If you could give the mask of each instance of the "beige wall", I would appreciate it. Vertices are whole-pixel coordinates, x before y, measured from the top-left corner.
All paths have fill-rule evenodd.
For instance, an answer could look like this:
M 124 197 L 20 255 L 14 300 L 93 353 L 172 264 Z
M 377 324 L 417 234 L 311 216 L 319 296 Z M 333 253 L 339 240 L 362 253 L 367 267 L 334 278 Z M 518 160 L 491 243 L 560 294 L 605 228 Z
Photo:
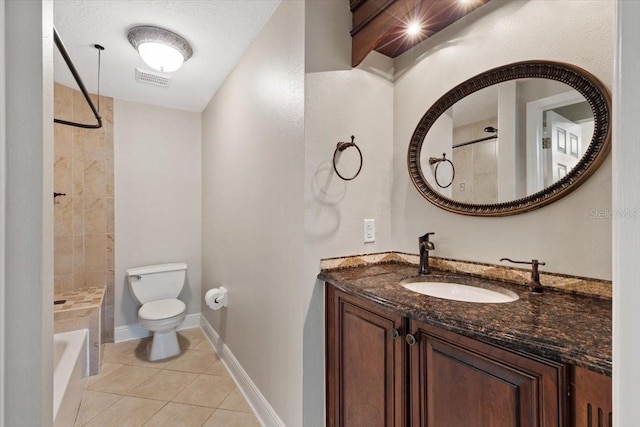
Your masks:
M 53 323 L 53 206 L 52 202 L 53 182 L 53 79 L 52 2 L 12 2 L 4 2 L 0 7 L 5 7 L 5 24 L 0 31 L 5 31 L 6 91 L 6 154 L 3 158 L 6 181 L 6 213 L 5 268 L 2 272 L 5 278 L 5 346 L 3 375 L 4 421 L 5 426 L 38 426 L 47 427 L 52 425 L 53 352 L 52 345 Z
M 288 1 L 281 4 L 203 112 L 202 123 L 203 159 L 202 166 L 203 200 L 203 295 L 209 288 L 224 285 L 229 293 L 229 307 L 215 312 L 203 304 L 202 312 L 284 423 L 289 426 L 302 426 L 301 409 L 302 288 L 304 169 L 304 2 Z
M 4 332 L 5 326 L 5 305 L 6 301 L 5 292 L 5 274 L 0 274 L 0 427 L 4 427 L 5 377 L 5 365 L 4 360 L 5 344 Z M 0 30 L 0 155 L 5 159 L 6 153 L 6 103 L 5 88 L 6 80 L 5 75 L 6 71 L 5 64 L 5 31 Z M 0 162 L 0 270 L 4 272 L 6 267 L 5 260 L 5 212 L 6 206 L 5 202 L 6 196 L 6 166 L 4 162 Z M 5 5 L 4 2 L 0 4 L 0 27 L 5 29 Z
M 393 84 L 360 68 L 347 71 L 329 71 L 305 74 L 305 243 L 308 249 L 313 248 L 315 263 L 319 267 L 319 259 L 338 255 L 380 252 L 392 249 L 390 229 L 390 194 L 392 170 L 392 117 Z M 361 173 L 351 181 L 342 180 L 333 169 L 332 160 L 337 141 L 350 141 L 350 135 L 355 135 L 355 142 L 361 150 L 363 159 Z M 372 243 L 363 243 L 363 221 L 366 217 L 374 219 L 376 227 L 376 241 Z M 342 155 L 353 155 L 354 164 L 345 165 L 351 175 L 358 169 L 359 159 L 355 148 L 348 148 Z
M 304 225 L 305 243 L 304 317 L 304 344 L 305 426 L 323 426 L 324 413 L 320 404 L 325 398 L 322 386 L 324 379 L 324 284 L 316 279 L 321 258 L 347 254 L 374 253 L 392 249 L 390 206 L 392 143 L 392 108 L 393 90 L 392 83 L 366 71 L 356 69 L 348 71 L 329 71 L 305 74 L 305 205 Z M 343 181 L 333 171 L 332 158 L 336 142 L 347 140 L 353 133 L 363 156 L 362 170 L 356 178 L 350 181 Z M 376 227 L 376 242 L 363 244 L 363 221 L 366 217 L 374 219 Z
M 393 83 L 374 71 L 390 69 L 392 61 L 378 54 L 372 54 L 361 69 L 352 69 L 350 65 L 351 45 L 349 34 L 351 19 L 348 1 L 337 0 L 320 2 L 312 1 L 306 3 L 305 40 L 306 44 L 305 105 L 305 122 L 304 238 L 305 246 L 303 292 L 304 321 L 303 342 L 303 426 L 308 427 L 320 427 L 325 425 L 324 402 L 325 395 L 324 382 L 324 284 L 316 279 L 321 258 L 341 255 L 378 252 L 392 249 L 390 208 L 392 179 L 393 133 Z M 338 141 L 348 141 L 352 134 L 362 153 L 363 163 L 361 173 L 352 181 L 343 181 L 333 172 L 332 157 Z M 375 219 L 376 239 L 375 243 L 363 243 L 363 221 L 366 217 Z M 344 154 L 355 158 L 355 149 L 349 148 Z
M 179 297 L 187 304 L 187 313 L 200 313 L 201 229 L 201 114 L 193 113 L 140 104 L 116 99 L 114 103 L 115 212 L 116 231 L 115 284 L 115 326 L 137 325 L 137 304 L 131 296 L 125 274 L 127 268 L 146 265 L 173 262 L 184 262 L 188 263 L 187 282 Z
M 99 129 L 85 129 L 54 123 L 54 191 L 65 195 L 54 198 L 54 294 L 91 287 L 106 288 L 102 327 L 102 342 L 113 342 L 114 316 L 114 185 L 113 150 L 113 98 L 101 97 L 99 106 L 104 125 Z M 81 92 L 56 83 L 54 87 L 54 114 L 57 119 L 90 124 L 96 123 L 93 113 Z M 93 96 L 93 103 L 98 106 L 97 97 Z
M 411 135 L 422 114 L 446 91 L 457 84 L 487 69 L 512 62 L 537 58 L 562 61 L 580 66 L 594 74 L 608 87 L 612 86 L 613 60 L 613 17 L 615 2 L 601 1 L 513 1 L 509 2 L 493 1 L 480 9 L 476 19 L 468 21 L 469 25 L 463 28 L 454 25 L 434 37 L 432 42 L 426 43 L 396 59 L 397 78 L 394 93 L 394 172 L 397 176 L 392 191 L 392 236 L 396 250 L 415 252 L 417 237 L 428 231 L 434 231 L 435 250 L 432 255 L 493 263 L 505 256 L 517 259 L 537 258 L 547 262 L 545 269 L 549 271 L 611 279 L 611 220 L 593 218 L 592 212 L 611 209 L 611 159 L 607 159 L 595 174 L 577 190 L 558 202 L 533 212 L 505 218 L 476 218 L 449 213 L 432 205 L 422 198 L 410 182 L 406 165 L 406 154 Z

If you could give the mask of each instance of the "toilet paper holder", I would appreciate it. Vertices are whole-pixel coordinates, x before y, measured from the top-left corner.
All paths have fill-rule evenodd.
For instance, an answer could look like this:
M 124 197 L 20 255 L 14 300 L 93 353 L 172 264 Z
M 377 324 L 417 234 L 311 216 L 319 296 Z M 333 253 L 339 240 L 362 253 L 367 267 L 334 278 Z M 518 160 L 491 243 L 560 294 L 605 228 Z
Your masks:
M 224 307 L 227 307 L 228 303 L 228 293 L 226 288 L 221 286 L 222 287 L 210 289 L 205 296 L 205 301 L 208 306 L 213 310 L 217 310 Z

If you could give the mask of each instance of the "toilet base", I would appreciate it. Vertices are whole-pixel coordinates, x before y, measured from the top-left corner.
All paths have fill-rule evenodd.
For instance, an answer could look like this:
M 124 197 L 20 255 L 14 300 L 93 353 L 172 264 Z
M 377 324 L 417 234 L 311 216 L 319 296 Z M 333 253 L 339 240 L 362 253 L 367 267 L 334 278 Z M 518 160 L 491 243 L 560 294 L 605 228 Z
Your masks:
M 154 332 L 152 339 L 147 346 L 147 355 L 149 361 L 157 361 L 178 355 L 180 351 L 176 332 L 175 328 L 167 331 L 158 331 Z

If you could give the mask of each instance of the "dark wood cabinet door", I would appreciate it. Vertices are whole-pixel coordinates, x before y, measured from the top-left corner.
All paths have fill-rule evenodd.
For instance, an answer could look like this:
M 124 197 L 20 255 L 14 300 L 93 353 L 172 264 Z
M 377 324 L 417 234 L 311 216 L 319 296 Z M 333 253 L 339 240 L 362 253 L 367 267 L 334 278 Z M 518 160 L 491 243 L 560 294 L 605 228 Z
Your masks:
M 571 370 L 571 393 L 573 426 L 578 427 L 612 427 L 612 378 L 599 374 L 574 366 Z
M 484 427 L 561 427 L 565 421 L 566 372 L 563 365 L 527 357 L 418 322 L 411 321 L 410 332 L 417 340 L 410 350 L 411 382 L 411 426 L 416 427 L 451 427 L 455 426 Z
M 341 292 L 328 285 L 326 302 L 327 318 L 326 330 L 327 336 L 327 427 L 397 427 L 406 426 L 407 412 L 406 387 L 406 346 L 402 332 L 404 318 Z

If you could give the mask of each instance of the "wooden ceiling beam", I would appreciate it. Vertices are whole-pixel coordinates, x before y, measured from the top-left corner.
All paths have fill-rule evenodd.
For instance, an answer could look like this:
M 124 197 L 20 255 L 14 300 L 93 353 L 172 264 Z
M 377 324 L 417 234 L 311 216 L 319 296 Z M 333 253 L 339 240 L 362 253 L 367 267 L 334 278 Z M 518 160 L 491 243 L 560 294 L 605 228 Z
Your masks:
M 355 2 L 351 0 L 353 22 L 352 39 L 352 66 L 354 67 L 361 63 L 368 54 L 373 50 L 394 58 L 491 0 L 473 0 L 463 3 L 458 0 L 363 0 Z M 407 35 L 406 30 L 410 23 L 415 21 L 420 22 L 422 26 L 422 33 L 416 36 Z

